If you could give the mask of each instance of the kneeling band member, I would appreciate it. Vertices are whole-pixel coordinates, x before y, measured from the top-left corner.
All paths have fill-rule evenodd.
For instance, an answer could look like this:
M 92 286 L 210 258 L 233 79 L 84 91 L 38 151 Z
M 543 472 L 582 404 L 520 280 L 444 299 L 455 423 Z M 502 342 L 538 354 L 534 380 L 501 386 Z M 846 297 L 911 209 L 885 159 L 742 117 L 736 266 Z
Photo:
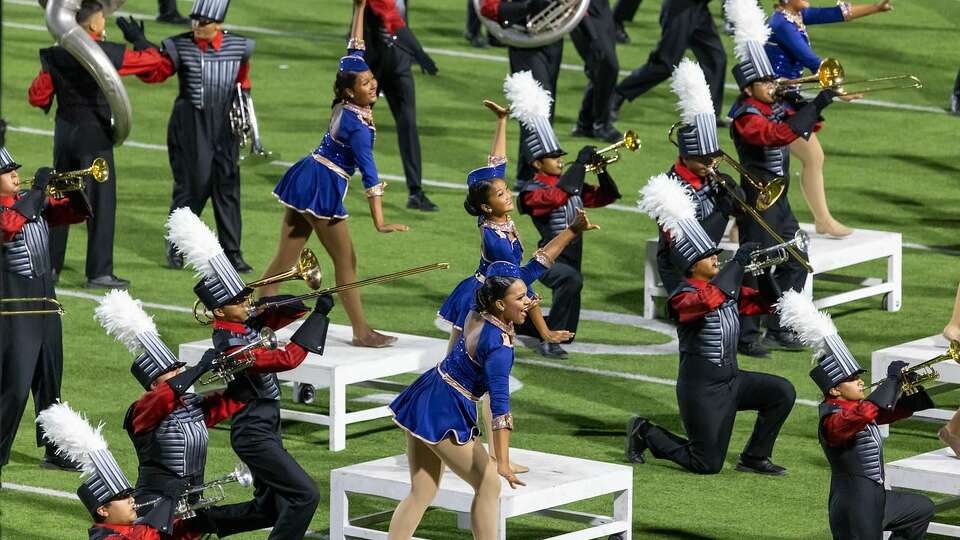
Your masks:
M 671 316 L 677 321 L 680 346 L 680 363 L 677 379 L 677 395 L 680 415 L 688 438 L 684 439 L 640 417 L 633 417 L 628 424 L 626 451 L 628 462 L 644 463 L 643 451 L 648 448 L 656 458 L 671 460 L 694 473 L 715 474 L 723 468 L 737 410 L 757 410 L 758 414 L 752 434 L 738 460 L 736 470 L 771 475 L 784 475 L 786 470 L 770 461 L 776 438 L 794 403 L 795 391 L 791 383 L 783 377 L 739 370 L 736 356 L 736 342 L 739 331 L 739 315 L 767 312 L 769 305 L 756 291 L 741 285 L 744 269 L 756 244 L 744 244 L 732 259 L 719 271 L 716 255 L 720 251 L 695 219 L 692 202 L 683 187 L 666 175 L 658 175 L 642 190 L 641 209 L 651 215 L 671 236 L 674 248 L 687 262 L 684 267 L 685 281 L 669 299 Z

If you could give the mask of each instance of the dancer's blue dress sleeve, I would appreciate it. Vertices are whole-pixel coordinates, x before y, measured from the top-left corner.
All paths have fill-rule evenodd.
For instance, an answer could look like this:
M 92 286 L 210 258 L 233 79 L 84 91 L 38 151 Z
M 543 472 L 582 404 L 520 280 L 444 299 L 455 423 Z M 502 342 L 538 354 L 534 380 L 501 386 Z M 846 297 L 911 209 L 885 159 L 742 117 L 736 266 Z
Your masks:
M 478 345 L 477 356 L 483 363 L 483 371 L 490 397 L 490 402 L 493 420 L 510 414 L 509 376 L 512 368 L 514 357 L 514 352 L 512 346 L 504 344 L 504 334 L 490 324 L 483 330 L 482 343 Z
M 360 120 L 355 113 L 343 114 L 341 126 L 343 133 L 349 141 L 350 146 L 354 154 L 356 164 L 361 173 L 361 179 L 365 189 L 372 189 L 381 183 L 379 179 L 377 170 L 373 155 L 374 131 Z

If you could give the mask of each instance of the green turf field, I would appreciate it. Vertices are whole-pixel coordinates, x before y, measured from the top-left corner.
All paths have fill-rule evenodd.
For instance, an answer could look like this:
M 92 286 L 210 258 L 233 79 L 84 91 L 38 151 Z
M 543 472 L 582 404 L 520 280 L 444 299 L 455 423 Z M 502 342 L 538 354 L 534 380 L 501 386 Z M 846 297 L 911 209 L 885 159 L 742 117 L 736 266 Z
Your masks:
M 948 318 L 956 285 L 957 214 L 956 118 L 941 113 L 839 103 L 827 110 L 828 123 L 820 138 L 827 155 L 826 174 L 832 210 L 846 225 L 903 232 L 905 242 L 944 248 L 938 251 L 906 249 L 903 264 L 904 301 L 900 313 L 883 312 L 878 296 L 832 310 L 838 328 L 861 363 L 868 367 L 870 351 L 940 332 Z M 749 434 L 754 414 L 742 414 L 737 423 L 726 468 L 720 476 L 698 477 L 661 462 L 635 467 L 634 529 L 636 538 L 827 538 L 828 469 L 816 439 L 816 408 L 798 403 L 783 430 L 773 458 L 791 471 L 787 478 L 767 478 L 733 472 L 736 456 Z M 625 421 L 640 412 L 671 428 L 680 429 L 673 387 L 615 376 L 621 372 L 673 379 L 676 373 L 676 356 L 574 356 L 564 364 L 615 372 L 602 375 L 522 363 L 537 356 L 522 349 L 514 373 L 526 386 L 512 397 L 518 425 L 511 442 L 518 447 L 621 463 Z M 316 146 L 326 126 L 336 61 L 342 54 L 352 5 L 348 0 L 234 2 L 227 20 L 258 41 L 250 75 L 265 146 L 293 162 Z M 474 220 L 462 211 L 463 190 L 427 187 L 442 211 L 432 214 L 406 211 L 404 181 L 397 179 L 383 199 L 387 220 L 411 225 L 410 233 L 382 235 L 373 230 L 360 189 L 351 191 L 347 203 L 362 277 L 438 261 L 450 261 L 450 271 L 363 290 L 365 310 L 377 329 L 443 337 L 433 325 L 435 311 L 452 287 L 475 269 L 478 240 Z M 493 125 L 492 115 L 479 104 L 483 98 L 501 99 L 501 80 L 507 72 L 505 49 L 471 50 L 463 39 L 464 1 L 420 0 L 413 5 L 412 26 L 441 69 L 436 79 L 416 73 L 425 178 L 462 185 L 466 172 L 484 162 Z M 957 64 L 953 37 L 960 22 L 956 0 L 898 2 L 893 12 L 846 24 L 809 29 L 818 54 L 840 57 L 851 78 L 907 73 L 921 77 L 926 89 L 876 94 L 875 99 L 930 108 L 946 106 Z M 119 201 L 115 273 L 132 280 L 131 294 L 146 301 L 189 307 L 193 302 L 191 274 L 164 268 L 162 230 L 172 182 L 165 148 L 128 144 L 117 151 Z M 92 300 L 60 295 L 68 313 L 64 317 L 65 368 L 63 398 L 106 425 L 105 434 L 127 475 L 136 478 L 136 457 L 121 426 L 123 411 L 142 391 L 129 373 L 130 355 L 92 320 Z M 35 1 L 3 1 L 3 113 L 12 127 L 7 145 L 27 173 L 51 162 L 53 118 L 27 106 L 26 89 L 39 68 L 37 50 L 51 43 Z M 643 242 L 656 232 L 652 221 L 637 213 L 605 209 L 590 213 L 602 228 L 586 239 L 584 308 L 631 314 L 641 313 Z M 324 496 L 311 527 L 320 534 L 327 530 L 330 469 L 403 452 L 402 433 L 387 419 L 351 428 L 346 452 L 328 452 L 326 430 L 303 424 L 285 425 L 285 445 L 313 476 Z M 637 189 L 653 174 L 667 170 L 676 154 L 664 135 L 676 118 L 667 83 L 624 108 L 618 127 L 638 130 L 644 147 L 612 168 L 628 206 L 634 206 Z M 3 539 L 83 539 L 90 520 L 78 502 L 56 497 L 1 490 Z M 270 192 L 283 166 L 268 166 L 243 173 L 244 243 L 246 259 L 261 272 L 274 253 L 281 211 Z M 38 469 L 41 451 L 33 446 L 33 407 L 29 404 L 3 482 L 74 492 L 77 475 Z M 135 114 L 130 141 L 163 146 L 176 81 L 155 87 L 126 79 Z M 589 141 L 570 138 L 585 78 L 579 67 L 570 67 L 559 78 L 556 127 L 561 142 L 572 153 Z M 658 2 L 647 0 L 629 30 L 634 43 L 618 48 L 622 69 L 639 67 L 658 37 Z M 803 400 L 816 400 L 817 390 L 806 374 L 811 365 L 808 353 L 781 353 L 766 361 L 743 359 L 742 367 L 789 376 Z M 888 461 L 940 447 L 934 425 L 906 421 L 895 428 L 885 448 Z M 614 344 L 662 344 L 662 335 L 593 321 L 582 325 L 579 340 Z M 402 175 L 391 116 L 385 104 L 377 109 L 377 160 L 382 174 Z M 150 309 L 170 346 L 210 336 L 186 313 Z M 83 281 L 84 231 L 75 226 L 60 288 L 78 291 Z M 231 470 L 235 462 L 225 427 L 212 430 L 207 471 L 210 479 Z M 510 538 L 534 539 L 564 532 L 566 524 L 534 518 L 511 521 Z M 417 536 L 442 539 L 463 538 L 451 514 L 429 513 Z M 182 29 L 147 21 L 147 35 L 155 42 Z M 154 14 L 152 0 L 130 0 L 124 8 L 138 14 Z M 801 222 L 812 220 L 797 188 L 790 195 Z M 357 511 L 389 509 L 389 501 L 355 500 Z M 516 217 L 529 249 L 537 235 L 525 216 Z M 593 501 L 576 508 L 605 512 L 607 501 Z M 510 124 L 508 148 L 515 157 L 517 127 Z M 568 41 L 565 63 L 582 64 Z M 955 405 L 959 400 L 950 394 L 938 396 L 940 405 Z M 347 323 L 342 309 L 333 310 L 334 322 Z M 120 32 L 111 23 L 108 37 L 119 40 Z M 233 503 L 245 494 L 231 489 Z M 728 89 L 725 109 L 735 97 Z M 262 532 L 237 538 L 264 538 Z

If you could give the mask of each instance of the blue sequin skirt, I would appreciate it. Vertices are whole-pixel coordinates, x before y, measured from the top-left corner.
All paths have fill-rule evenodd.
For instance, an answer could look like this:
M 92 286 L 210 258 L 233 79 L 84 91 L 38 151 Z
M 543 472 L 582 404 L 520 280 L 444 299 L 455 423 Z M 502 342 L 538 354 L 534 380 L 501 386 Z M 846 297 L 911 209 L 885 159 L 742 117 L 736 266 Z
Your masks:
M 480 431 L 477 425 L 477 404 L 446 383 L 436 367 L 424 373 L 412 384 L 393 400 L 389 407 L 397 424 L 412 435 L 430 444 L 436 444 L 444 439 L 452 437 L 454 443 L 462 445 L 479 436 Z
M 325 219 L 335 218 L 340 219 L 349 217 L 343 202 L 349 182 L 325 165 L 319 162 L 310 154 L 300 160 L 287 170 L 276 186 L 273 192 L 282 204 L 301 213 L 309 213 L 318 218 Z
M 483 284 L 474 276 L 470 276 L 459 283 L 447 298 L 441 306 L 438 312 L 438 316 L 451 324 L 457 329 L 462 330 L 468 313 L 472 309 L 475 299 L 476 292 Z

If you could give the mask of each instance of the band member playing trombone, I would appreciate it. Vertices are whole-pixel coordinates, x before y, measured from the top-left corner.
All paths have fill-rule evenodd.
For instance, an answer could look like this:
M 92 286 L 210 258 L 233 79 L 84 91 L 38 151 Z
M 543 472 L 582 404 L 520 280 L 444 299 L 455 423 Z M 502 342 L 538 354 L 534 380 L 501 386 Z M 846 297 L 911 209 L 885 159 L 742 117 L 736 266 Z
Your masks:
M 813 349 L 817 364 L 809 374 L 824 396 L 819 408 L 818 437 L 823 451 L 832 470 L 829 501 L 829 525 L 834 538 L 843 539 L 864 538 L 881 538 L 883 531 L 892 531 L 892 538 L 908 540 L 925 538 L 928 524 L 935 513 L 934 503 L 927 497 L 919 494 L 887 491 L 884 486 L 883 438 L 877 426 L 910 417 L 914 412 L 934 407 L 934 403 L 921 386 L 913 395 L 905 395 L 901 385 L 912 375 L 902 370 L 908 363 L 896 360 L 888 366 L 886 379 L 868 396 L 864 397 L 864 383 L 860 376 L 864 371 L 846 346 L 826 313 L 817 311 L 812 302 L 801 293 L 786 291 L 777 306 L 783 321 Z
M 303 538 L 320 500 L 315 483 L 283 446 L 280 434 L 280 388 L 277 372 L 293 369 L 302 363 L 308 352 L 322 354 L 329 322 L 327 315 L 334 304 L 331 295 L 320 296 L 312 313 L 294 333 L 288 346 L 272 350 L 261 345 L 259 333 L 262 328 L 278 329 L 297 319 L 308 310 L 302 303 L 266 310 L 256 308 L 250 301 L 251 289 L 244 284 L 235 270 L 228 262 L 213 233 L 186 207 L 172 212 L 167 221 L 168 238 L 186 259 L 186 263 L 205 277 L 193 288 L 203 305 L 213 315 L 213 343 L 216 354 L 222 357 L 244 347 L 251 347 L 243 354 L 253 359 L 252 364 L 228 383 L 227 392 L 232 398 L 246 401 L 245 405 L 233 415 L 231 425 L 231 446 L 253 474 L 255 487 L 254 500 L 248 507 L 220 511 L 219 520 L 245 520 L 246 526 L 273 527 L 270 539 Z
M 0 147 L 0 230 L 2 234 L 4 299 L 29 298 L 53 302 L 56 298 L 50 263 L 49 227 L 83 222 L 90 215 L 89 205 L 82 191 L 68 191 L 58 198 L 49 195 L 47 189 L 54 172 L 49 168 L 38 168 L 31 189 L 23 189 L 17 171 L 21 167 L 4 147 Z M 59 400 L 63 367 L 62 327 L 59 315 L 55 309 L 46 309 L 42 314 L 0 316 L 0 342 L 3 346 L 0 389 L 0 469 L 7 463 L 28 396 L 32 391 L 35 410 L 39 412 Z M 76 471 L 77 464 L 56 453 L 47 444 L 42 467 Z M 17 311 L 18 302 L 3 302 L 3 312 Z M 42 430 L 37 428 L 37 447 L 43 445 Z
M 739 315 L 761 313 L 769 310 L 770 304 L 758 291 L 741 285 L 744 271 L 758 243 L 743 244 L 732 259 L 719 270 L 716 255 L 720 251 L 696 220 L 692 197 L 677 180 L 663 174 L 652 178 L 641 191 L 640 209 L 652 216 L 670 236 L 675 251 L 683 257 L 684 282 L 669 298 L 670 315 L 677 321 L 680 344 L 680 362 L 677 379 L 677 396 L 680 414 L 687 436 L 686 440 L 638 416 L 629 421 L 627 427 L 626 458 L 630 462 L 643 463 L 646 448 L 658 459 L 668 459 L 690 471 L 701 475 L 721 472 L 738 410 L 758 410 L 753 431 L 735 466 L 738 471 L 780 476 L 786 474 L 786 469 L 773 463 L 771 458 L 776 438 L 794 403 L 795 391 L 791 383 L 780 376 L 739 370 L 735 345 L 739 334 Z

